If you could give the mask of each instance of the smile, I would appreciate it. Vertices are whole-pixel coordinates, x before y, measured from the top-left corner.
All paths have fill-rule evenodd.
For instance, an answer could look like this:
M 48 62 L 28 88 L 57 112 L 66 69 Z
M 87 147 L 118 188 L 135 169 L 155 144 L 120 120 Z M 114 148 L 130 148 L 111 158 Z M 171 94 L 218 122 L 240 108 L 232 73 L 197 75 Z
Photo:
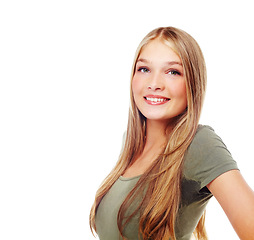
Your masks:
M 160 105 L 165 103 L 169 101 L 171 99 L 163 97 L 147 96 L 148 97 L 144 97 L 145 101 L 149 104 L 154 105 Z

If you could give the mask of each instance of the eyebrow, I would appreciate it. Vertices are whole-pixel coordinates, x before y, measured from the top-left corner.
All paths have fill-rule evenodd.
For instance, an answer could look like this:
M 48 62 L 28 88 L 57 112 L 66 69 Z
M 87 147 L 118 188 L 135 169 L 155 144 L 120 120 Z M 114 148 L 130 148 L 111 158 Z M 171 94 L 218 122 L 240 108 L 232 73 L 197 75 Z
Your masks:
M 166 63 L 166 64 L 171 65 L 177 65 L 175 64 L 182 66 L 182 63 L 177 61 L 169 61 L 167 62 Z M 137 60 L 137 64 L 139 62 L 147 63 L 151 63 L 151 61 L 149 61 L 143 58 L 141 58 Z

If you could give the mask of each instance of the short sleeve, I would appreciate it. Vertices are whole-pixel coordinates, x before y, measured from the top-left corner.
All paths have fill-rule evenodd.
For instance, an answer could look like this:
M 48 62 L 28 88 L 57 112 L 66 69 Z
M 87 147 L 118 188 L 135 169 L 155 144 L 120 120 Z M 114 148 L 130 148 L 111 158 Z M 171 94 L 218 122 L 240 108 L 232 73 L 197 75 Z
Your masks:
M 231 170 L 238 169 L 236 161 L 233 159 L 231 154 L 221 139 L 214 131 L 210 126 L 204 126 L 200 125 L 194 138 L 192 142 L 187 150 L 185 155 L 184 172 L 184 177 L 188 180 L 192 180 L 198 182 L 200 185 L 200 190 L 216 178 L 222 174 L 226 172 Z

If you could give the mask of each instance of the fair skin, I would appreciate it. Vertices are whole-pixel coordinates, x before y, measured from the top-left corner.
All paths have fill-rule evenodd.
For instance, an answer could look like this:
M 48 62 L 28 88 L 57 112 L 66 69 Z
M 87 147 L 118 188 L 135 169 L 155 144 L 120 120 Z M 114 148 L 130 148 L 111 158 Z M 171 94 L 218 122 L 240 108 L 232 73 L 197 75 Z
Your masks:
M 136 65 L 136 68 L 132 83 L 132 89 L 135 102 L 141 112 L 147 118 L 147 135 L 144 150 L 140 157 L 127 169 L 123 175 L 125 177 L 131 177 L 139 175 L 145 172 L 155 158 L 161 151 L 166 140 L 165 132 L 165 128 L 171 121 L 173 124 L 173 119 L 184 111 L 187 106 L 187 102 L 185 80 L 183 74 L 183 68 L 179 57 L 174 51 L 159 40 L 154 40 L 143 48 Z M 254 239 L 254 192 L 247 184 L 238 170 L 232 170 L 221 175 L 207 185 L 208 188 L 218 201 L 224 210 L 240 239 L 245 240 L 250 240 Z
M 254 240 L 254 193 L 252 189 L 248 185 L 238 170 L 233 170 L 223 174 L 207 185 L 208 188 L 218 201 L 223 209 L 235 230 L 241 240 Z

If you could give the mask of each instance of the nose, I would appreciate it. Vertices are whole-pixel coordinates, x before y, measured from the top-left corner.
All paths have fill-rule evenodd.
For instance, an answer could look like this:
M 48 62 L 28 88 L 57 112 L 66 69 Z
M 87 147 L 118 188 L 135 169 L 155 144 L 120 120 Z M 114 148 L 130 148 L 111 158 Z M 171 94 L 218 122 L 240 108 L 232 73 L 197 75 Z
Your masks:
M 150 79 L 149 79 L 147 87 L 149 90 L 156 91 L 163 91 L 165 89 L 164 80 L 163 82 L 163 77 L 156 73 L 152 75 L 151 75 Z

